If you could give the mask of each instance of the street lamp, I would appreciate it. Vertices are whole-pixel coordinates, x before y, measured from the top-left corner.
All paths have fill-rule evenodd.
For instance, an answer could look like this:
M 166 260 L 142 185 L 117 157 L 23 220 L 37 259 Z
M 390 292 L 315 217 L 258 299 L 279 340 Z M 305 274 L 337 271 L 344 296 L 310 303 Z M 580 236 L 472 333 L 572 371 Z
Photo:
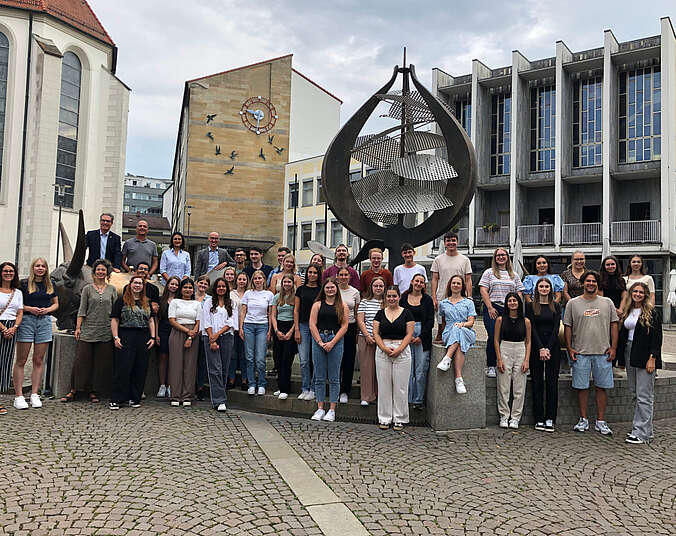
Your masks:
M 188 240 L 190 236 L 190 225 L 191 213 L 191 209 L 195 207 L 191 205 L 186 205 L 187 214 L 188 216 L 187 232 L 187 236 Z
M 56 266 L 60 265 L 59 264 L 60 242 L 60 233 L 62 214 L 62 210 L 64 199 L 66 194 L 66 190 L 71 189 L 72 186 L 58 183 L 52 183 L 56 191 L 57 201 L 59 209 L 58 217 L 57 236 L 56 261 Z

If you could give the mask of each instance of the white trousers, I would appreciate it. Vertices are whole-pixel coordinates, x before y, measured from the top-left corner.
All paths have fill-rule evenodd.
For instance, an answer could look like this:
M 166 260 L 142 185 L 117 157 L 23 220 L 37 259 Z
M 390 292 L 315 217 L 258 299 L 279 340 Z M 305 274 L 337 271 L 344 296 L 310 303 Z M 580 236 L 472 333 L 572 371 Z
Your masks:
M 497 406 L 500 417 L 510 418 L 510 412 L 509 403 L 510 391 L 512 391 L 513 399 L 511 411 L 511 418 L 517 421 L 521 418 L 525 397 L 527 375 L 520 370 L 525 358 L 525 342 L 520 342 L 502 341 L 500 345 L 500 351 L 502 362 L 505 367 L 505 372 L 497 372 Z
M 403 423 L 409 423 L 408 391 L 411 368 L 411 361 L 410 346 L 407 346 L 399 356 L 392 358 L 383 352 L 380 348 L 376 348 L 375 360 L 376 364 L 376 373 L 378 389 L 378 418 L 380 424 Z M 384 340 L 385 345 L 390 348 L 397 348 L 401 341 Z

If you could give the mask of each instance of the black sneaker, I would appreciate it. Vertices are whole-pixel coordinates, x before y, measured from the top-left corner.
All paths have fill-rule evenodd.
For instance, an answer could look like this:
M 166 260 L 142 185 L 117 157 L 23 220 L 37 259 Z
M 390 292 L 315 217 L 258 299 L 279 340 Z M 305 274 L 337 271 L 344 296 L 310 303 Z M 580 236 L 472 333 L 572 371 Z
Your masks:
M 542 422 L 537 422 L 535 425 L 535 430 L 540 431 L 545 431 L 546 429 L 546 427 L 544 423 Z
M 110 402 L 109 405 L 109 409 L 112 410 L 119 410 L 120 408 L 119 404 L 115 402 Z
M 627 443 L 634 444 L 643 444 L 647 442 L 633 435 L 628 435 L 625 439 L 626 444 Z
M 133 408 L 137 408 L 141 407 L 141 406 L 140 402 L 131 400 L 129 400 L 129 407 Z

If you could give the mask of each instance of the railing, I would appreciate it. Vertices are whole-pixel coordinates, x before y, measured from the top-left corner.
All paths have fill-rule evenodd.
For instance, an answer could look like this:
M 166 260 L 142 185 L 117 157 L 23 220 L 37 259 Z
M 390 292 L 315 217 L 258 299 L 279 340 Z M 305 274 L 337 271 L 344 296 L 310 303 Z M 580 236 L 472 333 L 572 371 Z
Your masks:
M 562 243 L 567 245 L 590 244 L 597 244 L 601 243 L 601 223 L 584 223 L 562 224 Z
M 554 227 L 551 223 L 545 225 L 524 225 L 518 227 L 518 237 L 520 238 L 522 245 L 535 245 L 554 244 Z
M 618 244 L 637 243 L 660 243 L 660 220 L 646 220 L 644 221 L 623 221 L 611 222 L 611 242 Z
M 507 247 L 509 244 L 509 228 L 507 226 L 501 227 L 495 231 L 484 230 L 482 227 L 476 229 L 476 246 L 500 246 Z
M 460 246 L 467 246 L 469 241 L 469 229 L 467 228 L 459 228 L 457 232 L 458 236 L 458 242 Z

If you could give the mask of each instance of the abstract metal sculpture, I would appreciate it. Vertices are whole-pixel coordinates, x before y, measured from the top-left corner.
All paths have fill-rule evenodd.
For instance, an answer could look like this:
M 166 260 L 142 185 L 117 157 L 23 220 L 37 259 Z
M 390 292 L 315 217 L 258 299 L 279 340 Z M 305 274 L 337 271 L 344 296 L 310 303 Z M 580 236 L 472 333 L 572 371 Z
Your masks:
M 327 201 L 337 219 L 353 233 L 369 241 L 363 249 L 379 242 L 389 250 L 390 268 L 401 263 L 400 246 L 407 241 L 415 247 L 430 241 L 446 232 L 462 217 L 474 194 L 477 180 L 477 164 L 473 147 L 464 130 L 445 106 L 418 81 L 413 64 L 407 67 L 404 55 L 404 67 L 395 66 L 390 80 L 356 111 L 331 142 L 323 163 L 322 174 Z M 358 135 L 380 102 L 391 104 L 385 117 L 397 120 L 398 124 L 377 134 Z M 358 180 L 350 181 L 350 162 L 352 158 L 367 166 L 367 174 Z M 403 74 L 402 89 L 390 91 L 399 74 Z M 426 212 L 432 214 L 416 226 L 417 214 Z M 429 154 L 434 149 L 445 149 L 447 155 Z M 439 134 L 429 130 L 436 123 Z M 365 257 L 363 251 L 355 257 Z M 410 81 L 416 89 L 411 92 Z

